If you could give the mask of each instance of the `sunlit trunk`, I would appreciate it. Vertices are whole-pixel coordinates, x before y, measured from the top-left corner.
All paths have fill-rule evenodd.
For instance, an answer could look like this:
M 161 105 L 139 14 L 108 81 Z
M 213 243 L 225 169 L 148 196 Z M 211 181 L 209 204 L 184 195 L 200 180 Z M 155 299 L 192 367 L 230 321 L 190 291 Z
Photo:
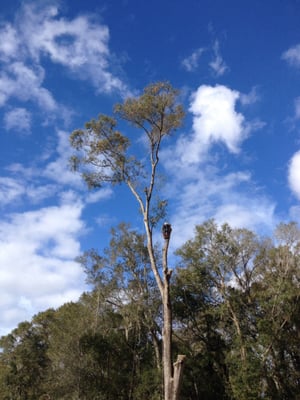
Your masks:
M 163 273 L 164 275 L 163 290 L 163 359 L 164 392 L 164 400 L 179 400 L 179 395 L 183 366 L 185 356 L 179 354 L 177 360 L 173 365 L 172 360 L 172 310 L 170 296 L 170 280 L 172 272 L 168 267 L 167 259 L 167 255 L 169 243 L 169 238 L 166 238 L 163 250 Z

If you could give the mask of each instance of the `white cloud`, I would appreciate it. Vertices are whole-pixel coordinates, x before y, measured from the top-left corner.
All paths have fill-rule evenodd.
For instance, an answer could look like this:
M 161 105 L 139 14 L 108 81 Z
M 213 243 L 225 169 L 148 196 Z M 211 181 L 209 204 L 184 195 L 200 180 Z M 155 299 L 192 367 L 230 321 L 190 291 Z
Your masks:
M 26 109 L 22 108 L 15 108 L 15 109 L 8 111 L 4 116 L 4 125 L 7 131 L 8 130 L 14 130 L 20 132 L 26 133 L 30 131 L 31 125 L 31 114 Z
M 55 182 L 56 184 L 64 186 L 70 186 L 78 190 L 82 189 L 86 190 L 86 185 L 85 185 L 82 177 L 79 172 L 72 172 L 69 160 L 74 151 L 69 142 L 70 135 L 67 131 L 59 130 L 57 133 L 58 139 L 58 143 L 56 149 L 56 154 L 53 160 L 48 162 L 41 172 L 42 176 Z M 84 201 L 87 203 L 93 203 L 103 199 L 109 198 L 113 192 L 111 188 L 106 187 L 96 191 L 91 191 L 85 196 Z
M 41 66 L 31 67 L 26 65 L 22 62 L 15 62 L 9 65 L 9 68 L 3 70 L 0 75 L 0 106 L 5 104 L 10 97 L 13 97 L 21 101 L 36 101 L 39 106 L 44 110 L 49 111 L 54 111 L 57 109 L 57 105 L 51 93 L 46 89 L 42 87 L 44 76 L 44 70 Z
M 218 168 L 203 164 L 199 166 L 192 165 L 188 167 L 189 173 L 187 173 L 187 167 L 183 166 L 183 172 L 178 165 L 176 168 L 176 173 L 171 181 L 168 196 L 173 199 L 175 206 L 170 216 L 170 220 L 174 228 L 172 239 L 172 247 L 177 248 L 193 236 L 195 225 L 199 225 L 208 219 L 213 218 L 220 224 L 227 222 L 232 226 L 251 229 L 260 233 L 270 232 L 276 223 L 275 212 L 275 204 L 264 196 L 262 193 L 256 191 L 255 186 L 251 180 L 251 175 L 246 172 L 225 173 Z
M 300 199 L 300 150 L 293 155 L 293 156 L 290 161 L 289 165 L 288 176 L 288 180 L 290 188 L 297 198 Z
M 83 272 L 78 264 L 73 261 L 75 256 L 79 254 L 80 250 L 79 237 L 85 227 L 81 219 L 82 206 L 79 202 L 75 203 L 43 208 L 39 210 L 20 213 L 9 216 L 7 220 L 0 223 L 0 288 L 1 294 L 0 309 L 2 333 L 9 330 L 25 319 L 30 318 L 33 314 L 49 307 L 57 307 L 66 301 L 77 300 L 84 288 L 84 279 Z
M 37 184 L 27 183 L 26 186 L 26 195 L 28 199 L 29 199 L 31 204 L 40 204 L 42 200 L 49 199 L 60 189 L 54 184 Z
M 42 172 L 43 176 L 56 182 L 63 185 L 69 185 L 74 186 L 78 188 L 82 187 L 82 179 L 79 174 L 77 174 L 71 171 L 69 163 L 69 159 L 72 153 L 72 150 L 69 141 L 69 133 L 64 131 L 57 131 L 58 139 L 58 143 L 56 151 L 57 152 L 57 156 L 55 160 L 48 163 Z
M 0 177 L 0 206 L 12 205 L 14 206 L 21 205 L 25 200 L 29 200 L 31 204 L 38 204 L 43 200 L 51 198 L 58 190 L 57 186 L 53 184 L 43 184 L 38 182 L 32 183 L 30 179 L 26 175 L 22 176 L 15 177 L 5 176 Z
M 80 79 L 87 79 L 91 81 L 99 92 L 110 92 L 114 90 L 118 90 L 125 93 L 128 90 L 123 82 L 109 71 L 111 59 L 111 56 L 108 44 L 109 40 L 109 32 L 108 27 L 100 23 L 94 18 L 86 16 L 79 16 L 73 19 L 66 19 L 59 16 L 59 10 L 56 5 L 42 6 L 32 3 L 24 6 L 22 14 L 19 18 L 20 29 L 25 39 L 26 45 L 30 54 L 36 62 L 41 62 L 43 57 L 48 56 L 53 63 L 57 63 L 76 73 L 76 76 Z
M 197 163 L 204 160 L 206 155 L 213 144 L 220 143 L 224 144 L 231 153 L 238 153 L 240 144 L 248 135 L 251 129 L 250 123 L 246 123 L 244 116 L 235 109 L 238 100 L 240 96 L 239 92 L 221 85 L 213 86 L 202 85 L 198 89 L 191 97 L 191 103 L 189 109 L 193 116 L 193 131 L 192 135 L 181 136 L 176 147 L 175 152 L 179 161 L 186 164 Z M 173 154 L 174 149 L 170 150 Z
M 19 163 L 13 164 L 6 168 L 11 176 L 4 176 L 0 177 L 0 205 L 3 206 L 10 204 L 16 205 L 26 201 L 31 204 L 39 204 L 42 200 L 53 198 L 55 195 L 64 193 L 65 204 L 69 197 L 65 193 L 66 188 L 71 187 L 81 190 L 84 186 L 80 175 L 72 172 L 69 165 L 69 158 L 72 154 L 72 150 L 69 144 L 69 133 L 64 131 L 57 131 L 57 143 L 54 154 L 52 153 L 45 159 L 35 160 L 32 167 L 27 168 L 23 165 Z M 106 198 L 109 194 L 105 191 L 93 195 L 90 199 L 88 195 L 85 200 L 87 202 L 93 202 L 93 197 L 100 199 L 101 197 Z M 72 202 L 76 202 L 80 195 L 78 192 L 76 198 L 72 195 Z M 38 160 L 43 164 L 37 165 Z M 60 191 L 64 188 L 63 192 Z
M 31 207 L 45 199 L 49 200 L 58 194 L 60 198 L 59 205 L 11 214 L 6 214 L 6 218 L 0 222 L 0 326 L 0 334 L 6 334 L 20 322 L 31 318 L 33 314 L 51 307 L 56 307 L 68 301 L 76 301 L 86 287 L 84 273 L 74 259 L 81 251 L 79 237 L 87 232 L 81 217 L 82 211 L 85 204 L 109 198 L 113 192 L 108 188 L 88 194 L 80 199 L 81 195 L 79 191 L 65 190 L 61 192 L 62 188 L 74 187 L 81 190 L 83 186 L 79 175 L 70 172 L 68 166 L 68 160 L 71 150 L 69 144 L 69 133 L 59 131 L 55 158 L 42 168 L 27 168 L 19 164 L 14 164 L 8 169 L 12 177 L 0 177 L 0 207 L 21 205 L 25 209 L 28 199 Z M 49 183 L 50 178 L 55 183 Z
M 0 205 L 2 206 L 6 204 L 9 204 L 15 201 L 25 194 L 25 188 L 23 184 L 19 181 L 15 179 L 8 177 L 0 177 Z
M 0 60 L 7 61 L 8 61 L 12 58 L 18 53 L 19 49 L 19 41 L 17 32 L 11 24 L 5 24 L 0 26 L 0 33 L 1 37 L 0 48 Z
M 258 227 L 271 228 L 274 226 L 275 218 L 274 219 L 275 204 L 261 197 L 249 199 L 246 195 L 242 195 L 240 199 L 236 198 L 236 202 L 231 204 L 225 204 L 218 207 L 214 216 L 214 219 L 220 223 L 229 223 L 231 227 L 240 228 L 245 228 L 253 230 L 257 230 Z M 260 233 L 264 233 L 261 230 Z
M 46 55 L 50 57 L 52 61 L 73 68 L 86 64 L 90 61 L 90 57 L 99 57 L 100 67 L 107 67 L 107 62 L 106 57 L 109 53 L 108 45 L 109 35 L 108 27 L 95 22 L 86 16 L 81 16 L 72 20 L 68 20 L 64 18 L 59 18 L 59 10 L 56 5 L 44 6 L 32 3 L 24 6 L 22 20 L 20 19 L 21 29 L 25 36 L 29 51 L 36 61 L 40 61 L 41 56 Z
M 76 78 L 90 81 L 94 86 L 97 92 L 104 92 L 109 93 L 116 90 L 124 95 L 130 93 L 121 79 L 114 75 L 111 71 L 113 57 L 109 48 L 109 32 L 108 27 L 102 24 L 91 16 L 81 16 L 71 19 L 63 18 L 59 16 L 58 2 L 54 1 L 50 6 L 48 2 L 30 2 L 22 5 L 13 24 L 0 24 L 0 35 L 1 39 L 0 48 L 1 71 L 0 76 L 0 106 L 5 105 L 11 97 L 23 102 L 35 101 L 43 111 L 56 113 L 61 116 L 62 108 L 57 102 L 52 94 L 45 86 L 45 70 L 42 64 L 48 60 L 60 65 L 75 74 Z
M 89 192 L 86 198 L 86 202 L 89 203 L 96 203 L 100 201 L 101 200 L 106 200 L 112 196 L 113 194 L 113 190 L 109 187 L 105 188 L 103 188 L 99 190 L 95 191 Z
M 108 187 L 86 193 L 86 187 L 80 174 L 70 170 L 69 159 L 73 151 L 69 143 L 69 133 L 61 130 L 57 132 L 57 144 L 54 152 L 49 155 L 46 160 L 41 159 L 43 165 L 27 168 L 19 163 L 10 165 L 7 169 L 12 176 L 4 176 L 0 177 L 0 206 L 4 206 L 10 204 L 21 204 L 20 201 L 28 201 L 32 204 L 38 204 L 43 200 L 52 198 L 58 194 L 63 203 L 72 203 L 77 201 L 81 195 L 80 193 L 83 189 L 84 193 L 82 200 L 86 204 L 97 202 L 103 199 L 107 199 L 113 195 L 113 190 Z M 67 191 L 69 187 L 77 190 L 76 194 L 71 190 Z
M 242 141 L 247 135 L 245 124 L 245 119 L 243 115 L 235 110 L 236 103 L 239 98 L 239 92 L 230 89 L 224 86 L 218 85 L 214 87 L 203 85 L 194 93 L 190 109 L 194 116 L 193 126 L 194 132 L 201 146 L 207 147 L 216 142 L 223 142 L 231 153 L 237 153 L 239 150 L 239 146 Z
M 169 216 L 170 221 L 174 227 L 174 235 L 172 235 L 172 247 L 177 248 L 194 235 L 194 226 L 201 223 L 210 218 L 214 218 L 219 223 L 229 222 L 232 226 L 257 230 L 261 233 L 270 232 L 276 223 L 275 210 L 275 204 L 256 188 L 249 171 L 230 171 L 227 162 L 223 166 L 219 165 L 219 150 L 214 144 L 222 144 L 226 146 L 228 153 L 222 152 L 222 158 L 228 159 L 232 154 L 239 154 L 242 143 L 252 130 L 261 127 L 262 123 L 247 121 L 243 114 L 236 110 L 237 103 L 242 95 L 237 91 L 221 85 L 213 86 L 202 85 L 192 96 L 189 109 L 193 117 L 193 132 L 184 136 L 180 136 L 175 144 L 162 152 L 162 160 L 166 169 L 171 175 L 165 188 L 167 198 L 171 198 L 174 205 Z M 250 104 L 250 99 L 244 104 Z M 254 98 L 252 93 L 252 102 Z
M 204 48 L 198 48 L 189 56 L 184 59 L 183 59 L 182 63 L 181 63 L 184 69 L 189 72 L 193 72 L 193 71 L 197 70 L 197 69 L 199 65 L 199 60 L 201 56 L 205 50 Z
M 286 61 L 292 66 L 296 67 L 300 67 L 300 44 L 290 48 L 282 54 L 282 58 Z
M 213 46 L 214 59 L 209 63 L 209 65 L 213 71 L 214 74 L 218 77 L 224 75 L 227 70 L 229 69 L 222 57 L 220 53 L 219 44 L 220 43 L 216 40 Z

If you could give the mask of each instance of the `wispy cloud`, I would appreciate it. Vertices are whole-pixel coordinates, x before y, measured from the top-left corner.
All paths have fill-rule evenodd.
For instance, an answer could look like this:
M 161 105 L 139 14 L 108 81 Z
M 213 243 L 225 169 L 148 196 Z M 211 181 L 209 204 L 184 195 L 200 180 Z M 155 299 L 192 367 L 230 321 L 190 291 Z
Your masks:
M 300 44 L 290 47 L 290 48 L 282 54 L 282 59 L 286 61 L 292 66 L 296 67 L 300 67 Z
M 16 30 L 11 24 L 7 23 L 5 24 L 1 24 L 0 27 L 1 36 L 0 49 L 0 59 L 1 61 L 5 61 L 7 62 L 14 58 L 15 58 L 19 51 L 19 47 L 20 41 Z
M 80 199 L 83 204 L 91 203 L 109 198 L 114 193 L 111 189 L 106 187 L 90 192 L 86 195 L 86 188 L 80 175 L 72 172 L 70 168 L 69 161 L 72 151 L 69 141 L 69 133 L 60 129 L 56 134 L 57 141 L 45 159 L 42 157 L 39 159 L 34 160 L 31 167 L 27 167 L 20 163 L 11 164 L 6 168 L 9 176 L 0 176 L 0 206 L 13 202 L 22 201 L 26 201 L 29 205 L 36 204 L 47 198 L 52 198 L 58 195 L 62 192 L 65 193 L 66 189 L 72 190 L 76 190 L 76 200 Z M 73 196 L 71 201 L 76 201 Z
M 220 50 L 220 45 L 218 40 L 215 40 L 212 47 L 212 60 L 208 64 L 208 65 L 212 72 L 215 77 L 219 77 L 225 74 L 229 69 L 222 56 Z M 190 72 L 194 72 L 198 70 L 201 58 L 205 52 L 208 53 L 208 49 L 204 47 L 200 47 L 192 52 L 192 53 L 181 61 L 181 65 L 186 71 Z
M 251 174 L 247 171 L 240 171 L 232 172 L 224 170 L 224 167 L 216 165 L 211 161 L 204 164 L 182 165 L 177 164 L 173 175 L 166 189 L 168 198 L 172 198 L 174 206 L 170 212 L 169 218 L 174 228 L 174 234 L 172 241 L 173 249 L 177 248 L 194 235 L 194 226 L 200 224 L 213 217 L 219 225 L 226 222 L 235 227 L 247 228 L 262 233 L 269 233 L 278 222 L 275 213 L 276 204 L 258 189 L 252 179 Z M 168 170 L 172 169 L 169 163 Z
M 0 206 L 2 206 L 10 203 L 17 200 L 26 193 L 26 190 L 23 183 L 19 180 L 9 177 L 0 177 Z
M 59 14 L 58 2 L 54 1 L 51 5 L 43 2 L 30 2 L 24 3 L 14 22 L 0 25 L 0 34 L 1 38 L 0 51 L 1 72 L 0 77 L 0 106 L 6 105 L 10 98 L 14 98 L 22 102 L 36 102 L 42 110 L 56 112 L 62 109 L 51 92 L 45 86 L 45 62 L 49 61 L 62 66 L 71 73 L 69 77 L 89 81 L 95 88 L 97 92 L 109 93 L 113 91 L 117 91 L 123 94 L 128 93 L 127 87 L 123 81 L 111 72 L 113 56 L 109 48 L 109 31 L 107 26 L 99 22 L 95 17 L 85 15 L 70 19 L 63 18 Z
M 25 37 L 28 50 L 34 60 L 40 62 L 43 57 L 49 57 L 53 63 L 60 64 L 76 74 L 76 78 L 90 80 L 99 92 L 109 92 L 116 90 L 123 92 L 127 90 L 126 85 L 117 77 L 110 72 L 111 53 L 109 47 L 109 30 L 107 26 L 102 24 L 91 16 L 79 16 L 73 19 L 67 19 L 59 16 L 59 8 L 55 5 L 45 6 L 35 3 L 29 5 L 25 5 L 23 9 L 22 21 L 19 17 L 20 29 Z
M 30 131 L 31 125 L 31 116 L 30 112 L 23 108 L 15 108 L 5 113 L 4 118 L 4 125 L 6 130 L 12 130 L 21 132 L 26 133 Z
M 69 133 L 61 130 L 60 129 L 57 133 L 58 142 L 55 151 L 55 155 L 48 162 L 41 172 L 42 176 L 61 185 L 66 185 L 80 189 L 83 185 L 82 180 L 79 174 L 75 174 L 71 171 L 69 163 L 69 159 L 72 153 L 71 147 L 69 143 Z
M 112 197 L 113 193 L 113 190 L 109 187 L 105 188 L 103 188 L 99 190 L 90 192 L 87 196 L 86 198 L 86 202 L 89 203 L 96 203 L 102 200 L 106 200 Z
M 36 174 L 36 181 L 34 182 L 24 176 L 18 175 L 17 177 L 9 176 L 0 176 L 0 207 L 2 208 L 10 205 L 14 207 L 20 206 L 29 203 L 32 207 L 32 205 L 41 204 L 41 201 L 52 198 L 59 190 L 59 188 L 56 184 L 50 183 L 38 182 L 38 174 Z
M 245 94 L 241 93 L 240 96 L 240 100 L 241 104 L 246 105 L 246 106 L 249 105 L 253 104 L 260 100 L 260 96 L 257 87 L 253 87 L 250 91 L 250 92 Z
M 186 71 L 191 72 L 198 70 L 199 62 L 201 56 L 205 50 L 204 48 L 198 48 L 189 56 L 183 59 L 181 63 L 182 66 Z
M 295 114 L 294 112 L 294 117 L 296 120 L 300 119 L 300 97 L 297 97 L 294 102 L 294 108 Z
M 47 89 L 42 86 L 44 79 L 44 69 L 39 66 L 28 66 L 21 62 L 17 61 L 4 66 L 0 74 L 0 106 L 5 104 L 10 98 L 14 98 L 23 102 L 34 101 L 44 110 L 49 111 L 53 111 L 57 109 L 57 104 L 52 95 Z
M 220 76 L 224 75 L 228 70 L 229 69 L 222 56 L 221 57 L 219 41 L 217 39 L 214 43 L 213 48 L 213 59 L 209 64 L 209 65 L 213 72 L 215 76 L 219 77 Z

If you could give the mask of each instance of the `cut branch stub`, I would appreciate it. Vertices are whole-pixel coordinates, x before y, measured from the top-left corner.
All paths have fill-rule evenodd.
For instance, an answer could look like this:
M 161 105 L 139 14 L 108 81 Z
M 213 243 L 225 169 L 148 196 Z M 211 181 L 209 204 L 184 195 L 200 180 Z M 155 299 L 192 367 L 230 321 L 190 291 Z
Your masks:
M 162 232 L 164 239 L 169 240 L 170 238 L 170 237 L 172 230 L 171 224 L 170 224 L 166 222 L 163 224 L 162 231 Z

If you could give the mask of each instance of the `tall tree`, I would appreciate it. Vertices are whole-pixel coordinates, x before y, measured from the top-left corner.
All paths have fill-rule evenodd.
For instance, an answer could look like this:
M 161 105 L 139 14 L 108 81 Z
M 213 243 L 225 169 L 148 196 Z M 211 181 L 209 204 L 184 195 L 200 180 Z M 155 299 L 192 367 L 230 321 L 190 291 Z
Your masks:
M 155 255 L 153 240 L 153 231 L 159 221 L 165 214 L 166 200 L 159 198 L 155 203 L 155 197 L 160 150 L 163 139 L 168 136 L 181 125 L 184 114 L 182 106 L 177 103 L 178 92 L 169 83 L 163 82 L 148 85 L 141 96 L 137 98 L 129 98 L 122 103 L 115 106 L 115 114 L 118 119 L 126 121 L 141 131 L 146 138 L 148 146 L 144 148 L 143 154 L 134 153 L 134 145 L 131 144 L 128 136 L 124 135 L 116 129 L 117 125 L 117 119 L 104 115 L 100 115 L 98 119 L 87 123 L 85 129 L 80 129 L 73 132 L 70 138 L 71 144 L 77 152 L 71 159 L 73 170 L 79 170 L 90 188 L 98 187 L 107 182 L 114 184 L 125 183 L 137 201 L 143 220 L 146 235 L 148 255 L 157 286 L 159 290 L 163 308 L 163 360 L 164 382 L 164 400 L 178 400 L 181 374 L 184 356 L 179 356 L 176 362 L 172 365 L 172 310 L 170 298 L 170 280 L 172 271 L 168 268 L 167 257 L 168 246 L 170 237 L 166 236 L 163 254 L 163 266 L 162 271 Z M 144 162 L 148 154 L 148 163 Z
M 184 378 L 181 393 L 181 397 L 191 400 L 211 400 L 215 399 L 226 400 L 230 399 L 227 393 L 228 383 L 228 376 L 225 359 L 226 351 L 226 342 L 222 334 L 224 330 L 221 325 L 221 318 L 218 306 L 213 296 L 213 288 L 208 269 L 204 269 L 197 261 L 194 263 L 191 259 L 194 255 L 190 254 L 190 260 L 183 259 L 178 268 L 176 269 L 175 282 L 172 286 L 172 294 L 174 314 L 174 320 L 176 328 L 177 345 L 185 347 L 181 352 L 188 355 L 184 371 Z
M 129 225 L 122 223 L 111 230 L 112 238 L 110 242 L 110 246 L 104 250 L 104 255 L 100 256 L 97 251 L 93 249 L 86 252 L 78 258 L 87 273 L 87 280 L 93 287 L 97 295 L 98 306 L 96 306 L 94 327 L 97 327 L 97 320 L 100 313 L 100 304 L 111 304 L 118 313 L 122 316 L 124 331 L 127 337 L 130 330 L 142 332 L 146 330 L 148 337 L 151 337 L 155 355 L 157 368 L 160 369 L 161 365 L 160 343 L 161 331 L 158 323 L 161 309 L 159 299 L 159 292 L 152 274 L 148 254 L 147 247 L 145 244 L 145 235 L 132 230 Z
M 268 399 L 297 399 L 299 391 L 300 363 L 299 348 L 299 299 L 300 231 L 296 224 L 280 224 L 272 238 L 261 239 L 246 229 L 232 229 L 226 224 L 219 228 L 213 221 L 209 221 L 196 228 L 195 238 L 187 242 L 179 251 L 184 268 L 179 269 L 179 279 L 183 282 L 179 300 L 188 305 L 191 311 L 185 314 L 189 324 L 185 330 L 191 338 L 189 343 L 205 341 L 211 347 L 215 339 L 221 338 L 223 343 L 219 348 L 225 356 L 226 370 L 225 380 L 228 373 L 228 396 L 233 399 L 245 400 L 261 398 Z M 219 323 L 211 332 L 211 326 L 200 325 L 203 310 L 199 309 L 199 303 L 203 305 L 203 301 L 212 306 L 207 309 L 212 313 L 214 323 Z M 196 310 L 193 302 L 197 299 Z M 194 316 L 194 320 L 188 319 Z
M 37 399 L 43 394 L 43 382 L 48 371 L 49 361 L 47 354 L 48 343 L 45 337 L 40 331 L 36 329 L 32 323 L 26 322 L 22 322 L 13 330 L 11 334 L 1 338 L 0 342 L 1 352 L 1 365 L 2 373 L 0 373 L 0 387 L 3 386 L 3 391 L 1 391 L 0 398 L 5 399 L 26 400 Z
M 280 223 L 275 232 L 273 240 L 269 240 L 258 257 L 259 262 L 258 271 L 260 279 L 254 284 L 254 294 L 259 306 L 258 331 L 258 341 L 257 352 L 260 356 L 262 369 L 264 377 L 265 397 L 272 399 L 299 399 L 300 369 L 299 331 L 300 325 L 299 313 L 300 307 L 300 297 L 299 293 L 300 277 L 299 271 L 300 267 L 300 229 L 294 222 L 286 224 Z
M 228 343 L 229 349 L 226 359 L 231 389 L 235 398 L 244 399 L 258 398 L 258 388 L 253 382 L 258 379 L 259 371 L 256 367 L 255 357 L 250 345 L 253 335 L 253 321 L 252 314 L 253 302 L 251 290 L 255 277 L 256 271 L 254 261 L 259 250 L 259 241 L 253 233 L 244 229 L 232 229 L 227 223 L 219 227 L 214 221 L 210 220 L 201 225 L 196 227 L 195 238 L 187 242 L 178 252 L 183 262 L 195 276 L 200 276 L 202 285 L 199 289 L 199 296 L 204 289 L 205 301 L 211 304 L 214 316 L 218 315 L 219 319 L 218 331 L 222 332 L 224 343 Z M 204 340 L 209 331 L 204 328 L 202 334 Z M 209 345 L 213 344 L 210 340 Z

